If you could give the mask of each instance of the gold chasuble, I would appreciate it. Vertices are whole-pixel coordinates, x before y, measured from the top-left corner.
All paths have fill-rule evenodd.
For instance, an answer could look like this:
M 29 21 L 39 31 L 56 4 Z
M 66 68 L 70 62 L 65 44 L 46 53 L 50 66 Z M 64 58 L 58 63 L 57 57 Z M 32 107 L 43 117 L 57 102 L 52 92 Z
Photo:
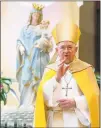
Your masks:
M 90 116 L 91 127 L 99 127 L 99 90 L 93 70 L 91 65 L 88 64 L 78 59 L 77 59 L 70 63 L 70 68 L 68 69 L 72 72 L 73 76 L 77 83 L 79 87 L 83 93 L 86 98 L 88 105 Z M 46 81 L 47 81 L 53 77 L 54 75 L 55 77 L 57 66 L 56 68 L 56 63 L 55 63 L 48 65 L 46 69 L 47 70 L 44 74 L 42 80 L 38 89 L 37 95 L 36 102 L 34 121 L 34 127 L 47 127 L 46 124 L 46 109 L 47 109 L 44 103 L 43 91 L 43 87 Z

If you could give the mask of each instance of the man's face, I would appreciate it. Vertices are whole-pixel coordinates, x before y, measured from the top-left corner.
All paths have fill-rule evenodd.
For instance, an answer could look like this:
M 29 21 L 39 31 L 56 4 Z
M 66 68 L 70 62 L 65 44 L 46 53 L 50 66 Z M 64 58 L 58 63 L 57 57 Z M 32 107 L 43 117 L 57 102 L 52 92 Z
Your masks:
M 60 60 L 64 60 L 65 58 L 66 62 L 64 63 L 68 63 L 67 64 L 73 61 L 75 55 L 77 51 L 77 48 L 75 44 L 69 41 L 64 41 L 60 43 L 59 43 L 56 49 L 56 51 L 57 51 L 60 58 Z

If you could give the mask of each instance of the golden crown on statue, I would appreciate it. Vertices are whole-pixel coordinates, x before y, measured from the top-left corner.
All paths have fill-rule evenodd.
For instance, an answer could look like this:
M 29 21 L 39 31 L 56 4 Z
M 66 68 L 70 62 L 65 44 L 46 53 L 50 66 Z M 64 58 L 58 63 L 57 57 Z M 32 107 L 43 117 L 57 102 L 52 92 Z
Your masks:
M 41 11 L 44 7 L 43 5 L 38 5 L 40 4 L 33 3 L 32 5 L 34 9 L 39 10 L 37 11 Z

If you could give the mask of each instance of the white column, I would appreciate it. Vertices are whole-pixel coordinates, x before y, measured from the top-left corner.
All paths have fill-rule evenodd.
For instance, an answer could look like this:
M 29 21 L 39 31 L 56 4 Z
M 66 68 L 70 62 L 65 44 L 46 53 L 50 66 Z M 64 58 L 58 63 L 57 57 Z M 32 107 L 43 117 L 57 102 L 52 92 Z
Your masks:
M 79 17 L 80 15 L 80 8 L 83 4 L 83 1 L 78 1 L 76 2 L 79 9 Z M 78 46 L 78 50 L 76 54 L 77 58 L 79 58 L 79 43 L 76 45 Z M 79 23 L 77 23 L 79 27 L 80 16 L 78 21 L 77 22 Z

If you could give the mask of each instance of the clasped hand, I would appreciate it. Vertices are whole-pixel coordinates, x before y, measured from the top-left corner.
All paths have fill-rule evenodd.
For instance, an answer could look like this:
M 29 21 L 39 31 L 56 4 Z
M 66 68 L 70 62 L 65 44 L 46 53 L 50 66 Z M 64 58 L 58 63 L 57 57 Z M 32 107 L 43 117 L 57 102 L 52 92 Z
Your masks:
M 76 107 L 76 103 L 74 99 L 70 99 L 69 98 L 65 99 L 61 99 L 57 101 L 59 104 L 59 105 L 62 109 L 66 109 L 75 108 Z

